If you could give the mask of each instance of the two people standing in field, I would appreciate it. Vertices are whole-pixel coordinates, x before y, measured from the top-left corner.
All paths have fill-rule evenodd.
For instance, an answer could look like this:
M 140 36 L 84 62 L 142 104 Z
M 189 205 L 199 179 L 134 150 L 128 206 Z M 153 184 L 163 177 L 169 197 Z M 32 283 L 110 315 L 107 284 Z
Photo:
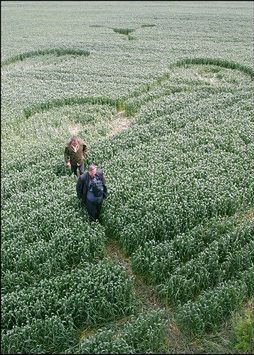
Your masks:
M 70 168 L 77 180 L 76 188 L 77 196 L 81 203 L 81 206 L 86 208 L 89 216 L 90 221 L 95 221 L 98 219 L 101 209 L 103 201 L 107 196 L 107 188 L 103 171 L 98 169 L 96 165 L 92 163 L 88 165 L 88 170 L 84 173 L 84 161 L 87 156 L 87 146 L 82 139 L 81 139 L 76 136 L 72 136 L 65 147 L 64 156 L 66 167 Z

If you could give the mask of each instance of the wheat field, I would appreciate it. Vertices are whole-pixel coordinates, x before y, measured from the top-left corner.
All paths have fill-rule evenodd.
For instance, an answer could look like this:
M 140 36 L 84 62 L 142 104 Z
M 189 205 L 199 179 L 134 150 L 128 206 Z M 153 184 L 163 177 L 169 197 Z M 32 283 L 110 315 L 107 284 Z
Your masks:
M 1 78 L 1 180 L 2 234 L 1 249 L 1 354 L 43 354 L 232 353 L 253 353 L 253 321 L 251 313 L 253 302 L 253 143 L 252 139 L 253 107 L 253 2 L 243 1 L 1 1 L 2 37 Z M 64 165 L 64 146 L 71 135 L 79 135 L 88 144 L 88 161 L 94 161 L 104 172 L 109 194 L 102 207 L 100 222 L 90 223 L 76 196 L 76 181 Z

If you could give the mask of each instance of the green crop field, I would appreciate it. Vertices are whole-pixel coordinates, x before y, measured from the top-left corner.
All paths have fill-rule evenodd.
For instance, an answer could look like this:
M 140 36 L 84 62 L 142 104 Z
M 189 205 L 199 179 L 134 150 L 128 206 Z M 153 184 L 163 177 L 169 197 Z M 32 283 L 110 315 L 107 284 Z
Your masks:
M 253 302 L 253 170 L 254 146 L 252 138 L 253 110 L 253 1 L 1 1 L 2 36 L 1 77 L 1 181 L 2 221 L 1 236 L 1 353 L 5 354 L 200 353 L 253 353 L 253 321 L 251 313 Z M 76 181 L 64 165 L 64 146 L 71 135 L 79 135 L 88 144 L 88 158 L 104 171 L 109 194 L 102 207 L 100 222 L 90 223 L 76 196 Z

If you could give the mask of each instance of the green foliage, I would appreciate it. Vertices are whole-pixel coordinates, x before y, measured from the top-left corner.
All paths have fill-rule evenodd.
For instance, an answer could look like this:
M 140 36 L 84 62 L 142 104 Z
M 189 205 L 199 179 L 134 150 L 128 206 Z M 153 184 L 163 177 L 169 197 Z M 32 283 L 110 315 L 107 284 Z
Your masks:
M 235 321 L 234 328 L 234 335 L 235 339 L 234 342 L 234 348 L 237 350 L 242 353 L 253 353 L 254 345 L 253 321 L 253 315 L 251 309 L 247 308 L 242 316 L 237 317 Z
M 19 61 L 23 61 L 24 59 L 43 55 L 47 55 L 52 54 L 57 56 L 70 55 L 76 55 L 80 56 L 81 55 L 86 56 L 90 55 L 90 52 L 85 50 L 68 48 L 49 48 L 51 49 L 46 49 L 26 52 L 9 58 L 5 60 L 1 63 L 1 67 L 2 66 L 15 63 Z
M 23 112 L 26 119 L 35 114 L 41 112 L 47 111 L 52 109 L 56 107 L 61 107 L 67 105 L 77 105 L 89 103 L 90 104 L 95 104 L 105 105 L 103 104 L 109 105 L 116 106 L 116 101 L 106 97 L 68 97 L 70 98 L 57 99 L 46 102 L 40 103 L 24 109 Z
M 143 247 L 139 247 L 131 256 L 131 262 L 133 271 L 141 275 L 149 282 L 160 284 L 166 282 L 177 269 L 179 272 L 182 267 L 192 260 L 196 263 L 203 253 L 211 251 L 213 246 L 216 248 L 216 253 L 219 258 L 217 261 L 223 262 L 240 249 L 244 248 L 252 239 L 252 227 L 250 221 L 245 221 L 242 226 L 237 226 L 237 220 L 234 216 L 229 219 L 220 219 L 214 218 L 205 223 L 199 225 L 187 233 L 175 236 L 171 241 L 165 241 L 157 244 L 154 240 L 146 242 Z M 201 262 L 201 267 L 206 267 L 207 265 Z
M 214 65 L 226 68 L 232 69 L 236 69 L 243 72 L 244 73 L 250 75 L 252 79 L 254 76 L 254 72 L 252 68 L 248 66 L 242 65 L 241 64 L 223 59 L 217 58 L 219 59 L 209 58 L 187 58 L 177 62 L 176 65 L 179 66 L 191 64 L 197 64 Z
M 157 25 L 154 24 L 143 24 L 142 23 L 141 28 L 149 27 L 153 27 Z
M 250 133 L 249 129 L 244 134 L 245 126 L 249 127 L 251 118 L 242 110 L 236 110 L 234 117 L 231 112 L 249 97 L 249 91 L 243 93 L 222 95 L 217 93 L 206 95 L 202 94 L 191 111 L 187 105 L 178 110 L 174 111 L 174 104 L 172 99 L 166 97 L 155 101 L 143 109 L 132 128 L 104 145 L 96 155 L 98 149 L 94 146 L 95 158 L 100 161 L 102 153 L 108 161 L 104 166 L 112 166 L 108 170 L 112 185 L 112 199 L 106 211 L 105 220 L 106 227 L 111 229 L 112 234 L 116 235 L 120 234 L 120 243 L 126 252 L 130 253 L 145 242 L 154 239 L 158 241 L 167 240 L 178 234 L 183 233 L 199 224 L 204 220 L 217 216 L 233 215 L 239 208 L 244 208 L 250 205 L 252 196 L 251 185 L 251 167 L 252 147 L 251 143 L 247 145 L 242 139 L 242 135 L 247 137 Z M 232 134 L 238 142 L 237 146 L 228 137 Z M 114 170 L 114 166 L 118 167 L 118 176 L 109 172 Z M 133 168 L 138 160 L 138 166 L 133 175 Z M 245 158 L 241 152 L 246 149 Z M 245 179 L 249 170 L 249 179 Z M 120 211 L 118 206 L 122 206 Z
M 128 40 L 135 40 L 136 38 L 134 36 L 128 35 Z
M 194 300 L 202 290 L 214 287 L 218 284 L 227 280 L 237 278 L 241 275 L 244 270 L 248 269 L 252 266 L 253 256 L 252 246 L 253 242 L 251 238 L 251 224 L 245 230 L 233 231 L 232 235 L 220 235 L 219 240 L 214 240 L 202 251 L 195 255 L 187 262 L 183 263 L 179 260 L 174 263 L 174 267 L 170 274 L 166 275 L 163 283 L 158 286 L 159 294 L 170 303 L 178 303 L 182 304 L 190 300 Z
M 126 323 L 124 325 L 106 330 L 101 329 L 93 336 L 91 336 L 86 339 L 82 340 L 79 346 L 75 348 L 75 353 L 80 354 L 94 354 L 105 353 L 132 354 L 155 353 L 165 350 L 166 327 L 167 323 L 164 312 L 156 310 L 145 313 L 141 313 L 136 317 L 132 316 L 130 320 Z M 71 349 L 70 349 L 65 353 L 70 353 Z
M 28 244 L 24 239 L 19 237 L 14 241 L 8 243 L 3 243 L 2 266 L 2 287 L 3 293 L 10 292 L 18 285 L 20 289 L 36 283 L 42 279 L 62 274 L 65 271 L 70 271 L 74 269 L 82 268 L 85 263 L 100 259 L 104 256 L 104 250 L 105 236 L 97 226 L 92 229 L 82 230 L 77 226 L 73 228 L 66 228 L 60 229 L 54 232 L 54 237 L 48 241 L 42 240 L 38 240 Z M 30 245 L 32 248 L 30 249 L 26 246 Z
M 113 30 L 114 32 L 126 35 L 130 35 L 128 34 L 132 32 L 135 31 L 135 29 L 123 28 L 113 28 Z
M 205 332 L 214 331 L 218 330 L 219 326 L 225 321 L 225 319 L 232 315 L 235 310 L 253 294 L 253 284 L 251 281 L 253 277 L 253 266 L 251 268 L 239 274 L 237 280 L 232 280 L 222 283 L 213 289 L 209 289 L 198 296 L 194 302 L 190 301 L 186 302 L 185 304 L 178 307 L 176 319 L 179 325 L 188 332 L 195 334 L 201 334 Z
M 53 2 L 21 5 L 3 1 L 2 12 L 3 27 L 2 66 L 2 199 L 2 353 L 73 353 L 71 349 L 90 352 L 110 352 L 154 353 L 162 351 L 165 338 L 164 320 L 155 314 L 135 316 L 121 328 L 117 322 L 131 316 L 136 308 L 132 280 L 122 268 L 105 260 L 105 243 L 109 236 L 117 238 L 122 249 L 131 256 L 134 270 L 156 286 L 162 298 L 175 305 L 179 324 L 197 333 L 214 330 L 252 294 L 252 255 L 249 225 L 242 220 L 237 223 L 226 223 L 229 217 L 238 220 L 238 211 L 249 211 L 253 198 L 253 183 L 252 172 L 253 146 L 251 138 L 253 96 L 251 42 L 252 25 L 249 14 L 250 4 L 244 1 L 240 7 L 233 3 L 219 6 L 212 2 L 204 7 L 194 3 L 187 8 L 171 2 L 169 18 L 164 6 L 153 6 L 152 2 L 136 2 L 130 8 L 123 3 L 101 4 L 99 19 L 94 20 L 96 6 L 94 2 L 68 4 L 68 9 Z M 63 165 L 63 151 L 66 141 L 75 132 L 89 144 L 89 158 L 103 168 L 110 194 L 102 208 L 102 224 L 90 224 L 76 197 L 75 182 Z M 142 28 L 150 26 L 146 21 L 156 19 L 156 30 L 143 30 L 138 42 L 131 43 L 137 17 Z M 122 116 L 115 113 L 123 110 L 132 124 L 124 131 L 113 134 Z M 93 328 L 95 333 L 78 343 L 77 334 L 86 328 Z M 54 43 L 54 48 L 45 49 L 45 39 L 48 45 Z M 127 37 L 114 35 L 113 30 Z
M 76 327 L 83 327 L 116 319 L 132 312 L 134 307 L 133 284 L 131 278 L 127 278 L 122 267 L 106 261 L 100 261 L 95 265 L 88 263 L 78 270 L 74 269 L 70 271 L 64 272 L 60 275 L 40 280 L 37 284 L 5 294 L 3 298 L 2 313 L 3 311 L 2 324 L 2 329 L 9 330 L 16 326 L 20 327 L 26 323 L 30 323 L 31 319 L 40 319 L 46 316 L 50 317 L 56 314 L 64 321 L 67 317 L 71 317 L 73 322 Z
M 51 317 L 46 316 L 45 319 L 33 319 L 25 325 L 18 327 L 18 325 L 5 333 L 2 333 L 1 344 L 1 354 L 13 354 L 17 353 L 28 354 L 36 354 L 40 353 L 49 354 L 56 354 L 75 344 L 77 341 L 75 329 L 72 322 L 67 316 L 64 322 L 57 316 L 55 315 Z

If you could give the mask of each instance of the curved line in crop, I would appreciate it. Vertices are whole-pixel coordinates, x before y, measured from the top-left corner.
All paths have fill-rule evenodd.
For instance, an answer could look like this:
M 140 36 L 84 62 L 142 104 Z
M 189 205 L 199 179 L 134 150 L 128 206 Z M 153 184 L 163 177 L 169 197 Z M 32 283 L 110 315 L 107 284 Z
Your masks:
M 8 58 L 1 63 L 1 66 L 3 66 L 15 63 L 19 61 L 23 61 L 24 59 L 38 56 L 52 54 L 56 56 L 71 55 L 81 55 L 86 56 L 90 55 L 90 52 L 86 50 L 79 49 L 65 48 L 52 48 L 48 49 L 31 51 L 19 54 L 15 56 Z
M 185 58 L 185 59 L 178 61 L 177 62 L 172 64 L 172 67 L 178 66 L 176 67 L 184 66 L 185 64 L 189 64 L 210 65 L 214 65 L 225 68 L 230 69 L 235 69 L 240 71 L 248 75 L 252 78 L 254 77 L 254 70 L 250 67 L 240 64 L 236 62 L 224 60 L 225 59 L 207 58 Z
M 60 107 L 62 107 L 66 105 L 87 104 L 87 103 L 92 104 L 99 104 L 104 105 L 106 104 L 112 106 L 118 106 L 118 100 L 109 98 L 107 97 L 92 97 L 86 96 L 84 97 L 78 97 L 62 98 L 44 102 L 36 104 L 24 109 L 23 111 L 25 118 L 28 118 L 37 113 L 47 111 L 53 108 Z
M 108 97 L 78 97 L 62 98 L 36 104 L 24 109 L 23 112 L 26 119 L 33 115 L 37 113 L 47 111 L 53 108 L 58 107 L 62 107 L 66 105 L 85 104 L 87 103 L 92 104 L 97 104 L 115 106 L 118 111 L 124 110 L 128 110 L 128 104 L 126 107 L 125 102 L 126 100 L 132 97 L 137 97 L 146 92 L 150 91 L 151 89 L 160 85 L 162 81 L 168 80 L 170 77 L 170 73 L 166 73 L 161 76 L 156 78 L 153 83 L 151 83 L 140 86 L 140 88 L 135 90 L 127 96 L 116 99 L 112 99 Z M 171 68 L 183 66 L 187 64 L 210 65 L 215 65 L 226 68 L 239 70 L 245 74 L 250 75 L 253 79 L 254 73 L 252 68 L 243 65 L 235 62 L 231 62 L 226 60 L 209 58 L 187 58 L 171 64 Z M 171 92 L 177 91 L 176 89 Z

